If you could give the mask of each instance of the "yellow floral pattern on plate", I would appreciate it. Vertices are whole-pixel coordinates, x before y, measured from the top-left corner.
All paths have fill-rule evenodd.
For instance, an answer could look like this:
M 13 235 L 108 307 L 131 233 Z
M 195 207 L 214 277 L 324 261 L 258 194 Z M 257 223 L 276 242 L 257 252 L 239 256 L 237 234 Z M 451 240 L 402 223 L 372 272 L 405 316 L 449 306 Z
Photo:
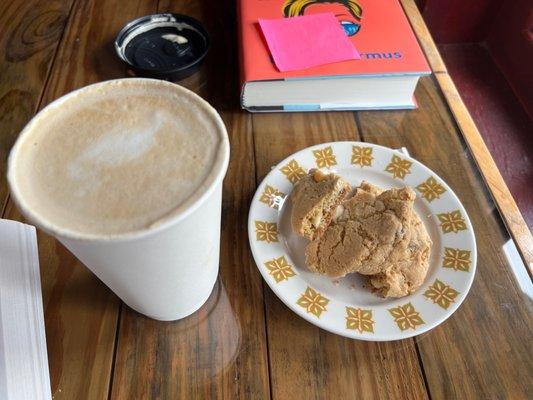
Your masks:
M 269 274 L 273 277 L 277 284 L 292 277 L 296 275 L 291 265 L 286 260 L 285 256 L 280 256 L 282 257 L 272 259 L 272 260 L 265 262 L 265 267 L 269 270 Z
M 250 248 L 266 283 L 282 301 L 289 305 L 296 314 L 319 327 L 349 338 L 372 340 L 396 340 L 422 333 L 438 325 L 455 310 L 469 291 L 476 267 L 476 251 L 474 233 L 465 209 L 442 178 L 402 152 L 384 149 L 369 143 L 337 142 L 318 145 L 293 154 L 273 168 L 260 184 L 251 207 L 248 220 Z M 284 238 L 285 230 L 290 231 L 290 210 L 285 210 L 291 191 L 309 177 L 309 169 L 318 168 L 324 173 L 334 172 L 343 175 L 354 185 L 364 178 L 383 187 L 411 185 L 416 193 L 418 210 L 428 227 L 436 247 L 432 253 L 427 248 L 420 257 L 429 261 L 432 272 L 421 289 L 403 298 L 371 303 L 350 294 L 351 285 L 341 284 L 335 291 L 329 277 L 314 276 L 312 280 L 299 266 L 294 255 L 298 254 L 302 258 L 307 243 Z
M 469 272 L 471 261 L 471 251 L 454 248 L 445 247 L 444 251 L 443 262 L 443 268 L 451 268 L 456 271 L 460 271 Z
M 287 196 L 270 185 L 266 185 L 264 190 L 259 200 L 261 202 L 265 204 L 274 209 L 278 210 L 282 200 Z
M 255 221 L 256 237 L 257 241 L 264 241 L 268 243 L 278 242 L 278 234 L 277 223 L 273 222 L 261 221 Z
M 372 317 L 372 310 L 368 310 L 359 308 L 348 307 L 347 305 L 346 310 L 346 328 L 348 329 L 355 330 L 361 333 L 365 332 L 374 333 L 374 321 Z
M 297 304 L 305 309 L 306 309 L 307 313 L 310 313 L 314 315 L 318 318 L 320 318 L 321 314 L 327 311 L 327 306 L 330 300 L 323 296 L 312 288 L 308 286 L 306 290 L 300 297 L 297 301 Z
M 410 169 L 412 162 L 403 159 L 396 155 L 393 155 L 391 161 L 385 169 L 385 171 L 391 173 L 394 178 L 404 179 L 406 175 L 411 173 Z
M 336 157 L 331 146 L 329 146 L 322 149 L 317 150 L 313 150 L 313 154 L 315 158 L 316 164 L 319 168 L 328 168 L 332 166 L 337 165 Z
M 415 309 L 411 302 L 388 310 L 393 317 L 400 330 L 404 331 L 408 329 L 412 329 L 415 330 L 417 326 L 423 325 L 425 323 L 420 316 L 419 312 L 415 310 Z
M 431 176 L 424 182 L 415 187 L 429 203 L 430 202 L 440 197 L 446 191 L 444 187 L 438 183 L 436 179 Z
M 424 292 L 424 296 L 431 300 L 442 308 L 446 310 L 451 304 L 451 303 L 455 302 L 455 298 L 459 295 L 459 292 L 454 289 L 450 286 L 437 279 L 436 279 L 434 283 Z
M 280 169 L 281 171 L 287 178 L 293 185 L 300 180 L 300 179 L 306 175 L 305 171 L 299 164 L 296 160 L 292 159 L 285 165 Z
M 463 230 L 467 230 L 467 225 L 459 210 L 455 210 L 448 213 L 437 214 L 438 219 L 441 223 L 440 225 L 442 230 L 445 234 L 450 232 L 457 233 Z
M 372 152 L 373 154 L 373 147 L 368 147 L 358 146 L 352 145 L 352 152 L 351 163 L 354 165 L 359 165 L 360 167 L 371 166 L 373 159 Z

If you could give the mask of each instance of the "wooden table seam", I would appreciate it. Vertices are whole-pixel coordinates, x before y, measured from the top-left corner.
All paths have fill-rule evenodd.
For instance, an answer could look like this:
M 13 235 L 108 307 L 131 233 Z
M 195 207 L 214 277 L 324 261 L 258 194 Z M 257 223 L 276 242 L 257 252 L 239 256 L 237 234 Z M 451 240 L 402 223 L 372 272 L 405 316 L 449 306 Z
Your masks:
M 422 375 L 424 384 L 428 398 L 430 400 L 432 400 L 432 396 L 428 379 L 426 371 L 423 360 L 421 354 L 420 348 L 416 338 L 412 338 L 416 352 Z
M 423 380 L 425 390 L 429 400 L 431 400 L 431 394 L 427 377 L 422 358 L 420 354 L 420 350 L 416 338 L 411 338 L 407 340 L 412 342 L 416 351 L 419 367 Z M 365 130 L 359 116 L 359 111 L 353 112 L 353 117 L 356 123 L 359 133 L 361 142 L 368 142 L 365 137 Z
M 3 201 L 2 207 L 0 210 L 0 215 L 3 219 L 7 210 L 7 206 L 10 200 L 10 196 L 9 193 L 8 193 L 5 198 L 4 203 Z
M 124 304 L 121 300 L 118 308 L 117 319 L 116 323 L 115 338 L 113 350 L 113 355 L 111 364 L 111 368 L 108 389 L 108 397 L 107 395 L 108 400 L 112 400 L 112 392 L 114 380 L 115 367 L 118 349 L 121 322 L 121 318 Z
M 266 291 L 269 290 L 266 286 L 264 280 L 261 275 L 259 278 L 261 283 L 261 295 L 263 315 L 263 320 L 264 328 L 262 333 L 264 337 L 265 343 L 266 371 L 268 386 L 268 398 L 272 400 L 273 398 L 271 365 L 271 361 L 269 345 L 269 327 L 267 319 L 267 312 Z M 258 173 L 257 156 L 255 131 L 253 115 L 248 112 L 244 118 L 250 123 L 251 146 L 251 150 L 253 161 L 253 175 L 254 179 L 252 187 L 257 188 L 259 180 Z M 256 269 L 255 261 L 252 256 L 248 241 L 246 241 L 247 250 L 251 261 L 250 267 L 255 270 L 254 273 L 259 273 Z M 249 206 L 255 192 L 252 192 L 251 197 L 246 200 L 247 205 Z M 247 215 L 246 222 L 248 219 Z
M 269 391 L 269 396 L 270 400 L 273 400 L 272 379 L 272 369 L 269 345 L 269 341 L 267 309 L 267 303 L 265 295 L 267 290 L 271 290 L 267 286 L 263 278 L 261 276 L 262 291 L 264 328 L 264 332 L 266 343 L 267 371 L 268 375 Z M 248 117 L 250 120 L 251 127 L 252 149 L 254 164 L 255 187 L 257 187 L 259 181 L 257 159 L 257 153 L 255 139 L 254 119 L 250 113 Z M 255 260 L 253 260 L 252 267 L 255 267 Z

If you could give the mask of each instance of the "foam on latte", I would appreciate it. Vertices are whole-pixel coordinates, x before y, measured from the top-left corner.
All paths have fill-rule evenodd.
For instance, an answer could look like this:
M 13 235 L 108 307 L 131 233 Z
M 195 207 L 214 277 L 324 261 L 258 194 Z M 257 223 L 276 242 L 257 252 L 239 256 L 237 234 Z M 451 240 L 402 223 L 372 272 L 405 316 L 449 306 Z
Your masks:
M 100 235 L 126 233 L 146 229 L 164 220 L 191 205 L 211 184 L 227 159 L 229 150 L 226 133 L 220 119 L 209 105 L 182 88 L 170 83 L 144 79 L 124 79 L 93 85 L 76 92 L 44 109 L 25 129 L 14 148 L 10 158 L 9 181 L 20 205 L 33 215 L 55 227 L 73 232 Z

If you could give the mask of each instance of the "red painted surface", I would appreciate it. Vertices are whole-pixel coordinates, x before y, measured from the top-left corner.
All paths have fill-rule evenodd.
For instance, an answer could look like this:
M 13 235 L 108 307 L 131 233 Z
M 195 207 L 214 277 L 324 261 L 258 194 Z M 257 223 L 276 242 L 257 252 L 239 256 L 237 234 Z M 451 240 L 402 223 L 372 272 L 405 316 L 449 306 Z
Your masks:
M 491 27 L 486 41 L 498 66 L 503 72 L 528 113 L 533 119 L 533 0 L 514 0 L 505 3 L 501 9 L 497 20 L 501 23 L 494 23 Z
M 492 26 L 498 24 L 507 25 L 507 21 L 503 21 L 498 18 L 498 12 L 503 4 L 511 3 L 497 0 L 426 0 L 423 5 L 422 12 L 425 21 L 434 39 L 438 43 L 453 43 L 476 42 L 484 40 Z
M 533 230 L 533 122 L 517 99 L 505 78 L 492 59 L 486 48 L 478 44 L 447 44 L 438 47 L 454 82 L 498 166 L 530 229 Z
M 418 0 L 418 4 L 430 31 L 440 50 L 449 72 L 519 207 L 530 229 L 533 230 L 533 162 L 531 154 L 533 149 L 533 0 L 500 1 L 496 0 Z

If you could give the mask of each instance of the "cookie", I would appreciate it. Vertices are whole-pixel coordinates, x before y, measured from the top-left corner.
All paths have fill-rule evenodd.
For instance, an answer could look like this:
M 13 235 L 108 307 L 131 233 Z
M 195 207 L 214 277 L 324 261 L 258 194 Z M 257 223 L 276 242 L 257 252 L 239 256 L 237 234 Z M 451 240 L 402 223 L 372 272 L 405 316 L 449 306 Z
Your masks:
M 383 270 L 382 272 L 369 277 L 370 284 L 375 288 L 378 293 L 384 297 L 402 297 L 412 293 L 422 285 L 426 277 L 429 265 L 429 259 L 432 242 L 422 222 L 414 211 L 411 228 L 412 232 L 411 239 L 402 259 L 398 260 L 392 265 Z
M 354 196 L 342 203 L 343 213 L 326 229 L 321 237 L 315 239 L 305 248 L 306 262 L 310 270 L 336 278 L 355 272 L 372 276 L 370 283 L 384 296 L 395 296 L 400 293 L 410 292 L 414 286 L 419 285 L 424 279 L 427 271 L 430 241 L 420 220 L 412 208 L 416 194 L 411 188 L 383 190 L 364 181 L 357 189 Z
M 320 236 L 330 223 L 334 215 L 333 214 L 337 207 L 346 197 L 350 191 L 350 186 L 340 177 L 332 173 L 326 174 L 316 169 L 311 169 L 308 174 L 297 182 L 291 195 L 292 207 L 291 222 L 294 231 L 307 239 L 312 240 Z

